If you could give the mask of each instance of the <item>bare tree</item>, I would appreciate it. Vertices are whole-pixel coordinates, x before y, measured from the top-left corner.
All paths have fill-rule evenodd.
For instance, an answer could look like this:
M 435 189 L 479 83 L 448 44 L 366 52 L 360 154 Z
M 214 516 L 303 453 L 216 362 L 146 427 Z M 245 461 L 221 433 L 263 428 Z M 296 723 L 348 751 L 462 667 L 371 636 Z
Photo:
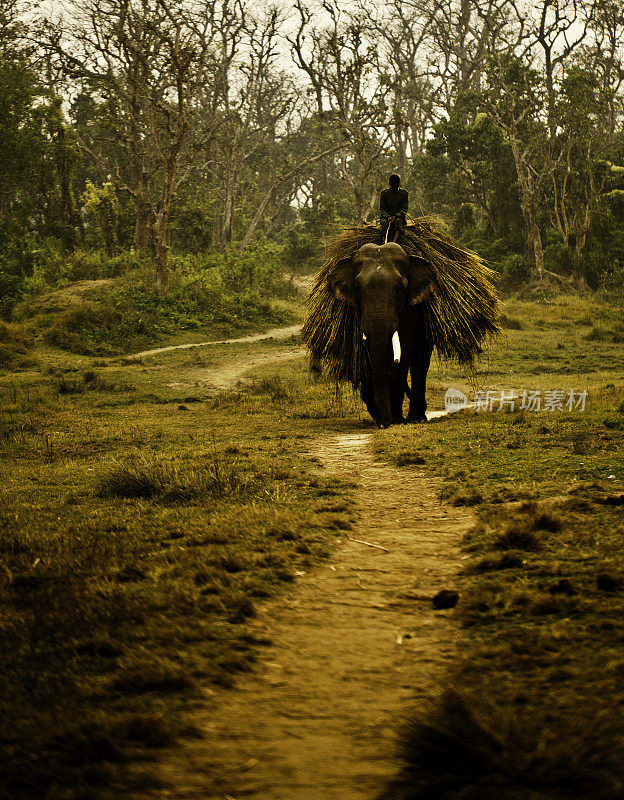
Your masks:
M 322 120 L 324 138 L 330 135 L 346 146 L 339 150 L 340 156 L 338 166 L 342 178 L 352 190 L 358 219 L 363 222 L 370 210 L 371 201 L 366 191 L 374 193 L 380 167 L 383 163 L 389 139 L 388 131 L 384 124 L 388 88 L 380 84 L 375 73 L 375 57 L 365 36 L 365 21 L 356 14 L 343 14 L 335 0 L 321 0 L 326 22 L 315 25 L 311 12 L 300 0 L 296 1 L 300 18 L 298 32 L 288 39 L 295 64 L 307 75 L 316 98 L 317 108 Z
M 169 0 L 76 0 L 71 19 L 50 25 L 47 47 L 60 61 L 66 76 L 98 97 L 102 114 L 108 124 L 108 137 L 125 157 L 115 163 L 105 165 L 118 189 L 129 194 L 135 207 L 135 247 L 152 253 L 159 289 L 165 293 L 168 285 L 167 252 L 167 228 L 173 202 L 183 181 L 188 177 L 190 169 L 180 169 L 190 129 L 195 123 L 197 105 L 194 100 L 198 85 L 211 78 L 212 52 L 219 21 L 219 3 L 215 0 L 199 0 L 185 5 L 184 14 Z M 91 148 L 87 151 L 97 159 L 103 157 Z M 221 0 L 221 8 L 228 5 L 228 0 Z
M 430 77 L 431 57 L 431 37 L 434 15 L 426 3 L 396 0 L 392 0 L 381 8 L 375 4 L 362 3 L 361 7 L 371 41 L 379 42 L 381 46 L 376 49 L 376 71 L 379 82 L 388 88 L 386 99 L 388 108 L 384 122 L 389 134 L 392 146 L 396 154 L 396 165 L 401 172 L 406 172 L 409 160 L 422 151 L 429 132 L 439 117 L 439 89 Z
M 271 150 L 277 143 L 296 102 L 292 83 L 279 66 L 279 37 L 281 18 L 277 9 L 273 8 L 258 18 L 244 12 L 241 16 L 239 59 L 230 59 L 227 74 L 223 73 L 221 86 L 223 111 L 220 115 L 214 153 L 218 181 L 221 187 L 223 208 L 219 237 L 222 242 L 231 242 L 233 221 L 239 191 L 248 163 L 262 149 Z M 235 39 L 230 38 L 230 47 Z
M 544 62 L 544 69 L 547 100 L 547 111 L 550 138 L 555 138 L 557 125 L 556 112 L 556 84 L 561 78 L 561 71 L 572 53 L 578 48 L 587 35 L 594 9 L 580 0 L 542 0 L 536 6 L 538 17 L 535 39 L 542 51 Z

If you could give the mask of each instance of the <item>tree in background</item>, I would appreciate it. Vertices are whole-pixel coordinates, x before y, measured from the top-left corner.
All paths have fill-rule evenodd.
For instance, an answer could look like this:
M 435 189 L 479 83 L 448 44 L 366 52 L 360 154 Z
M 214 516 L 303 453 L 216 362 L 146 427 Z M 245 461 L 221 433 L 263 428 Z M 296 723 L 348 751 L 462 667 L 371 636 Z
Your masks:
M 57 59 L 64 75 L 84 93 L 95 97 L 100 118 L 99 133 L 106 145 L 112 138 L 118 158 L 116 163 L 109 163 L 110 148 L 86 147 L 88 154 L 98 161 L 101 173 L 110 175 L 118 190 L 129 194 L 134 205 L 135 219 L 134 245 L 139 250 L 151 252 L 160 290 L 166 293 L 168 282 L 167 253 L 167 228 L 174 200 L 193 167 L 192 163 L 183 163 L 191 130 L 199 127 L 195 98 L 199 87 L 213 80 L 215 68 L 212 52 L 217 50 L 217 36 L 220 30 L 220 12 L 229 13 L 227 0 L 219 7 L 216 0 L 205 0 L 185 6 L 184 13 L 168 0 L 75 0 L 72 18 L 49 24 L 46 46 Z
M 170 256 L 246 250 L 269 239 L 289 257 L 311 263 L 321 250 L 311 242 L 343 223 L 375 218 L 378 195 L 391 171 L 399 171 L 412 194 L 412 213 L 435 211 L 449 220 L 457 234 L 492 259 L 509 258 L 525 265 L 516 274 L 538 279 L 549 271 L 598 276 L 610 274 L 608 225 L 619 227 L 621 146 L 624 17 L 614 0 L 447 0 L 359 1 L 345 8 L 333 0 L 293 0 L 290 8 L 257 7 L 247 0 L 130 0 L 73 0 L 64 6 L 64 16 L 39 21 L 26 0 L 0 0 L 0 71 L 6 88 L 0 101 L 0 220 L 14 232 L 11 256 L 6 255 L 2 273 L 27 274 L 52 251 L 58 264 L 75 249 L 99 248 L 109 260 L 132 248 L 152 261 L 160 290 L 167 289 Z

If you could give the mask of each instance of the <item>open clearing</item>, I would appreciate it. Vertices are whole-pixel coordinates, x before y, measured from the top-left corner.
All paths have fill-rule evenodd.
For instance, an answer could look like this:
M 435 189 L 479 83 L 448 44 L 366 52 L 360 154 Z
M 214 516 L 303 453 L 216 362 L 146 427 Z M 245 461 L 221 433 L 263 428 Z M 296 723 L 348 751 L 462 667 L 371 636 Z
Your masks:
M 433 791 L 464 800 L 621 797 L 624 612 L 624 519 L 624 386 L 621 309 L 593 299 L 562 297 L 548 303 L 506 300 L 507 337 L 496 344 L 471 378 L 456 364 L 433 363 L 428 392 L 431 409 L 441 409 L 445 390 L 588 390 L 586 411 L 515 411 L 455 415 L 432 425 L 376 429 L 348 391 L 339 402 L 330 383 L 309 373 L 296 338 L 175 349 L 136 359 L 80 357 L 46 347 L 34 348 L 22 369 L 0 373 L 0 586 L 3 604 L 0 667 L 12 690 L 0 693 L 1 734 L 0 783 L 11 800 L 104 800 L 143 797 L 312 797 L 321 785 L 327 796 L 371 797 L 406 763 L 403 786 L 390 795 L 394 800 L 430 797 Z M 440 588 L 459 588 L 459 602 L 452 611 L 434 612 L 430 597 Z M 399 731 L 406 716 L 428 725 Z

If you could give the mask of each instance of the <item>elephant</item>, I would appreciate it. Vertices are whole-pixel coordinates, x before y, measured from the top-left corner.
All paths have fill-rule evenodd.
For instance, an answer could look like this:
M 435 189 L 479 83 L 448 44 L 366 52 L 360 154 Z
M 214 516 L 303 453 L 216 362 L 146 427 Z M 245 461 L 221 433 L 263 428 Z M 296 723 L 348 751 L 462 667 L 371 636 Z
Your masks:
M 381 429 L 393 424 L 426 422 L 426 381 L 433 345 L 427 331 L 422 304 L 436 288 L 433 270 L 425 259 L 410 255 L 397 243 L 378 244 L 368 243 L 359 248 L 353 257 L 341 260 L 328 279 L 334 295 L 355 308 L 360 321 L 366 361 L 365 376 L 361 384 L 361 396 L 371 416 Z M 403 418 L 403 403 L 406 392 L 410 398 L 407 420 Z M 411 375 L 411 391 L 407 384 L 408 370 Z

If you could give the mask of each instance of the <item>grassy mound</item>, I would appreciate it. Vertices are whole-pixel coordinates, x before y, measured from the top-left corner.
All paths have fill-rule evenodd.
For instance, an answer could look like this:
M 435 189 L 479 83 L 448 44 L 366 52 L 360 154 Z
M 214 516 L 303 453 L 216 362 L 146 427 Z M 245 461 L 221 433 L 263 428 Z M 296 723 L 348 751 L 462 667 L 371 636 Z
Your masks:
M 498 317 L 498 296 L 492 282 L 494 273 L 478 255 L 465 249 L 434 226 L 430 218 L 423 217 L 408 223 L 398 242 L 408 254 L 424 257 L 432 267 L 436 281 L 436 290 L 423 304 L 426 322 L 432 340 L 441 356 L 469 363 L 481 352 L 484 340 L 501 332 Z M 328 246 L 324 262 L 307 299 L 307 311 L 302 330 L 302 336 L 315 360 L 324 362 L 330 374 L 338 381 L 349 381 L 355 386 L 360 385 L 363 369 L 362 337 L 356 310 L 335 296 L 327 281 L 342 259 L 350 257 L 366 243 L 383 243 L 381 227 L 375 223 L 348 228 Z
M 173 274 L 169 293 L 165 297 L 158 292 L 150 272 L 133 272 L 114 280 L 83 281 L 24 301 L 15 308 L 14 317 L 35 338 L 42 339 L 48 344 L 73 353 L 95 356 L 114 356 L 140 349 L 181 331 L 201 331 L 207 335 L 228 335 L 293 321 L 288 309 L 276 307 L 271 298 L 255 287 L 241 289 L 228 287 L 214 270 L 195 271 L 187 275 Z
M 11 369 L 18 368 L 24 364 L 25 360 L 24 356 L 27 352 L 27 348 L 28 344 L 20 329 L 16 326 L 0 322 L 0 369 Z

